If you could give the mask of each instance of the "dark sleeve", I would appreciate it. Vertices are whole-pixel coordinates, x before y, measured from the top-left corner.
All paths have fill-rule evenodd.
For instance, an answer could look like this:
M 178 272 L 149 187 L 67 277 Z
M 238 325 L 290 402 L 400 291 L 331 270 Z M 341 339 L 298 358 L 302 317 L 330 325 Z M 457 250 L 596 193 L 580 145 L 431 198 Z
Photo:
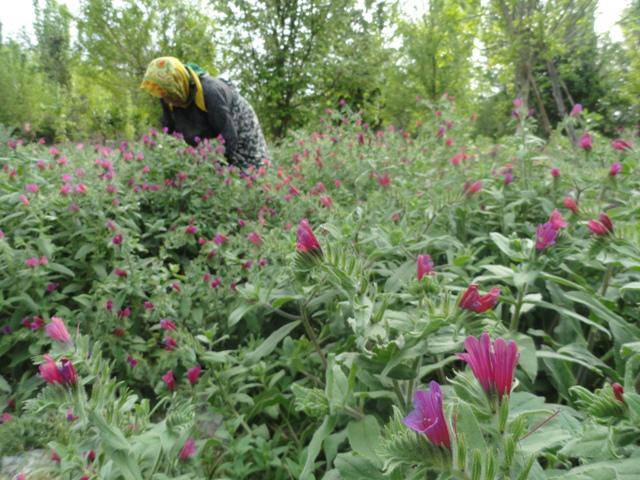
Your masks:
M 235 123 L 231 115 L 232 91 L 221 82 L 214 80 L 203 82 L 203 90 L 209 121 L 214 131 L 222 136 L 225 142 L 225 156 L 228 160 L 232 160 L 236 151 L 237 141 L 237 131 Z
M 168 107 L 164 101 L 160 100 L 163 112 L 161 120 L 161 124 L 163 128 L 168 128 L 168 133 L 174 133 L 175 127 L 172 115 Z

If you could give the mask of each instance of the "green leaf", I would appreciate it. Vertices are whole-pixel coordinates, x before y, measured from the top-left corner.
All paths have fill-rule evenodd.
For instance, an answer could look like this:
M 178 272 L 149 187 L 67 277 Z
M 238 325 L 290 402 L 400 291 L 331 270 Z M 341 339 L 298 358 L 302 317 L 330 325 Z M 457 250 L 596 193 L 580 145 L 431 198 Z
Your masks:
M 307 448 L 307 454 L 304 466 L 299 478 L 301 480 L 311 480 L 314 478 L 312 474 L 314 470 L 315 461 L 321 450 L 323 441 L 331 434 L 338 419 L 334 416 L 326 416 L 319 428 L 315 431 Z
M 48 266 L 49 269 L 68 276 L 71 277 L 75 277 L 75 275 L 73 271 L 66 267 L 60 264 L 54 263 L 49 263 Z
M 249 353 L 245 358 L 245 363 L 249 364 L 253 364 L 259 361 L 259 360 L 273 352 L 279 343 L 294 329 L 300 324 L 300 321 L 295 321 L 285 325 L 274 332 L 257 347 L 254 351 Z
M 383 474 L 378 467 L 367 458 L 356 456 L 350 453 L 344 453 L 338 455 L 334 463 L 337 469 L 340 473 L 340 478 L 346 480 L 384 480 L 388 478 L 387 476 Z
M 377 420 L 373 415 L 367 415 L 360 420 L 350 422 L 347 426 L 347 436 L 352 450 L 360 455 L 369 459 L 377 466 L 380 464 L 380 460 L 376 453 L 380 440 L 380 436 L 381 430 Z
M 255 304 L 243 304 L 238 307 L 229 315 L 228 320 L 228 327 L 232 327 L 238 323 L 247 313 L 255 307 Z

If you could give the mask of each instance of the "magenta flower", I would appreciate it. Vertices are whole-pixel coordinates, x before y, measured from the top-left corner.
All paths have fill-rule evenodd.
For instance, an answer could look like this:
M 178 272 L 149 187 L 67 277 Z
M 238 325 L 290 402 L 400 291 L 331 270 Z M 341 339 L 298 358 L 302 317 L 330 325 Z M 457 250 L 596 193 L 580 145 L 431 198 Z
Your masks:
M 621 163 L 617 162 L 616 162 L 611 165 L 609 175 L 613 177 L 617 176 L 621 171 L 622 170 L 622 166 Z
M 26 191 L 30 193 L 34 193 L 38 192 L 39 188 L 40 187 L 36 184 L 32 183 L 30 184 L 26 184 L 25 189 Z
M 551 168 L 551 176 L 554 178 L 556 178 L 560 176 L 560 170 L 558 167 L 555 167 Z
M 471 368 L 474 375 L 488 395 L 497 395 L 500 400 L 506 395 L 510 395 L 515 368 L 518 362 L 519 356 L 515 342 L 498 338 L 492 343 L 488 334 L 484 332 L 479 339 L 470 335 L 464 342 L 466 353 L 457 354 L 459 358 L 465 361 Z
M 127 357 L 127 363 L 131 366 L 129 367 L 134 368 L 137 366 L 138 362 L 133 356 L 129 354 Z
M 112 243 L 115 245 L 119 245 L 121 244 L 123 240 L 123 236 L 120 234 L 116 234 L 112 239 Z
M 584 133 L 582 137 L 579 139 L 578 144 L 579 148 L 580 148 L 586 151 L 590 151 L 592 149 L 593 145 L 592 136 L 588 133 Z
M 459 305 L 463 309 L 474 311 L 476 313 L 482 313 L 492 308 L 496 305 L 500 292 L 500 288 L 492 288 L 488 294 L 482 295 L 479 294 L 477 285 L 471 284 L 461 297 Z
M 384 175 L 379 175 L 377 176 L 377 180 L 380 186 L 384 187 L 388 187 L 391 183 L 391 179 L 389 175 L 390 174 L 385 173 Z
M 558 230 L 554 226 L 551 222 L 547 222 L 538 226 L 536 232 L 536 243 L 535 245 L 537 250 L 543 250 L 554 244 L 556 240 Z
M 430 256 L 426 254 L 422 255 L 419 255 L 417 259 L 417 278 L 419 282 L 426 275 L 430 275 L 433 271 L 434 265 L 432 261 Z
M 169 351 L 173 351 L 177 345 L 177 341 L 172 337 L 168 335 L 164 337 L 163 343 L 165 347 L 165 350 Z
M 173 391 L 175 388 L 175 380 L 174 375 L 172 370 L 169 370 L 161 377 L 164 382 L 169 390 L 169 391 Z
M 507 171 L 505 174 L 504 172 L 503 181 L 504 186 L 508 186 L 509 184 L 513 182 L 513 174 L 511 171 Z
M 437 382 L 431 380 L 428 390 L 417 390 L 413 398 L 414 410 L 410 412 L 408 416 L 403 419 L 403 423 L 411 429 L 426 436 L 430 442 L 436 445 L 443 446 L 449 449 L 451 445 L 449 432 L 443 409 L 443 398 L 440 386 Z
M 223 243 L 227 241 L 227 237 L 224 235 L 220 233 L 217 233 L 214 238 L 214 243 L 219 246 L 223 244 Z
M 305 253 L 317 253 L 321 254 L 322 250 L 320 245 L 312 230 L 310 225 L 307 219 L 302 219 L 297 230 L 297 239 L 296 248 L 298 252 Z
M 185 233 L 189 234 L 193 234 L 197 233 L 198 229 L 195 225 L 188 225 L 185 230 Z
M 48 336 L 52 339 L 61 343 L 66 343 L 70 341 L 70 336 L 62 319 L 55 316 L 51 318 L 51 322 L 45 326 L 45 330 Z
M 195 366 L 189 369 L 186 374 L 189 381 L 191 385 L 195 385 L 197 382 L 201 373 L 202 369 L 203 368 L 199 365 L 195 365 Z
M 30 205 L 30 201 L 29 200 L 25 195 L 21 194 L 20 196 L 19 194 L 19 199 L 22 204 L 23 202 L 23 205 L 28 206 Z
M 222 281 L 220 277 L 216 278 L 211 282 L 210 287 L 213 289 L 217 288 L 221 285 Z
M 194 456 L 198 452 L 195 445 L 195 441 L 191 438 L 187 439 L 180 452 L 179 455 L 180 460 L 186 460 Z

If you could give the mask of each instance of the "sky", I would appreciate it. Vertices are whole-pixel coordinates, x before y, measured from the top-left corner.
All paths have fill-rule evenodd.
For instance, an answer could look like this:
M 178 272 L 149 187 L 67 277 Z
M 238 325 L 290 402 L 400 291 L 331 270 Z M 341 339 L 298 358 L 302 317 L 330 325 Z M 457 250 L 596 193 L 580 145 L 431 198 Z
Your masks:
M 16 37 L 23 27 L 28 34 L 33 35 L 31 26 L 34 16 L 32 0 L 0 0 L 0 19 L 3 37 Z M 630 0 L 599 0 L 595 27 L 597 32 L 601 34 L 609 33 L 612 39 L 618 41 L 622 39 L 622 32 L 616 24 L 620 17 L 623 10 L 628 4 Z M 407 14 L 416 17 L 425 10 L 426 0 L 401 0 L 401 5 Z M 78 13 L 80 0 L 59 0 L 59 2 L 66 5 L 73 14 Z

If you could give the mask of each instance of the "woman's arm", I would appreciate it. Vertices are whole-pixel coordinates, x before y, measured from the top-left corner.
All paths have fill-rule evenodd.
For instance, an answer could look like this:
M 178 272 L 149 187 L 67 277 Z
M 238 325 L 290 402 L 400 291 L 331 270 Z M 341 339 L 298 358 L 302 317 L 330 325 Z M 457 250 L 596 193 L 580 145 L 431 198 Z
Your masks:
M 209 121 L 215 132 L 219 132 L 222 136 L 225 142 L 225 157 L 229 160 L 233 160 L 236 149 L 238 139 L 236 126 L 231 114 L 231 93 L 228 88 L 218 81 L 212 80 L 203 83 L 204 94 L 208 115 Z
M 170 134 L 174 132 L 175 128 L 173 118 L 170 111 L 168 107 L 164 101 L 160 100 L 163 111 L 161 121 L 162 128 L 168 128 L 168 133 Z

